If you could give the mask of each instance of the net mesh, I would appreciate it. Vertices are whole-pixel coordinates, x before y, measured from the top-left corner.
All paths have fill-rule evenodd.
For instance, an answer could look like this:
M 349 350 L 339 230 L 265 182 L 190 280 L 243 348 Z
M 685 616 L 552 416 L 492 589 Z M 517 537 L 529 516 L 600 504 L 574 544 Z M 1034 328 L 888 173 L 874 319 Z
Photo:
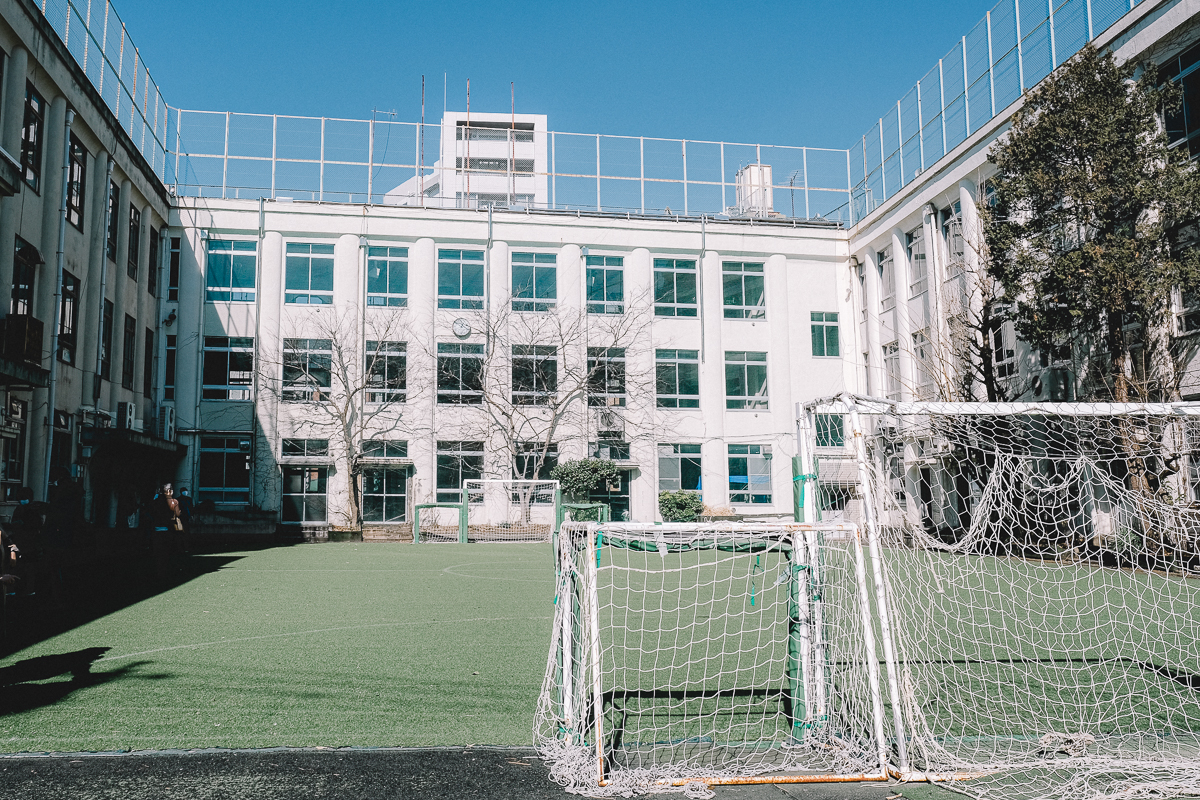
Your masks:
M 463 486 L 463 493 L 467 503 L 467 534 L 469 542 L 550 542 L 557 522 L 559 497 L 557 481 L 519 480 L 465 480 Z
M 567 523 L 558 538 L 556 611 L 546 675 L 538 706 L 534 737 L 554 779 L 571 791 L 600 797 L 651 791 L 696 791 L 696 781 L 803 771 L 827 774 L 881 773 L 882 765 L 877 659 L 866 657 L 874 648 L 860 538 L 846 526 L 752 525 L 663 525 Z
M 821 492 L 824 516 L 859 521 L 878 537 L 898 658 L 896 680 L 888 700 L 901 708 L 909 770 L 972 776 L 952 786 L 967 794 L 985 798 L 1102 798 L 1200 796 L 1200 507 L 1193 499 L 1200 405 L 1130 406 L 881 403 L 863 398 L 813 407 L 814 414 L 845 414 L 855 406 L 867 479 L 849 493 Z M 855 437 L 847 437 L 845 454 L 817 448 L 820 473 L 839 473 L 838 461 L 855 453 Z

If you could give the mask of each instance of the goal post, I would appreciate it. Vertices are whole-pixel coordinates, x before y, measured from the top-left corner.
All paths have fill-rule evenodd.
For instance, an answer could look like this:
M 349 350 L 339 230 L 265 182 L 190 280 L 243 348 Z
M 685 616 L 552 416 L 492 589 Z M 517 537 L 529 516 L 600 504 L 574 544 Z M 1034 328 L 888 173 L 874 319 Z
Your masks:
M 898 735 L 893 748 L 897 772 L 910 779 L 969 779 L 962 790 L 981 798 L 1112 798 L 1196 796 L 1200 784 L 1200 403 L 947 403 L 903 402 L 845 395 L 806 406 L 806 448 L 822 463 L 813 471 L 820 519 L 862 526 L 885 610 L 878 623 L 889 675 L 882 685 Z M 842 476 L 838 487 L 822 484 L 825 475 Z M 843 441 L 827 435 L 844 429 Z
M 658 791 L 692 783 L 813 782 L 821 780 L 886 780 L 894 735 L 886 732 L 875 607 L 862 538 L 856 526 L 836 523 L 712 524 L 565 523 L 557 538 L 555 614 L 546 674 L 538 705 L 535 740 L 555 779 L 571 790 L 599 797 Z
M 492 479 L 470 479 L 464 481 L 462 491 L 465 510 L 467 541 L 475 542 L 550 542 L 558 527 L 562 506 L 559 482 L 554 480 Z

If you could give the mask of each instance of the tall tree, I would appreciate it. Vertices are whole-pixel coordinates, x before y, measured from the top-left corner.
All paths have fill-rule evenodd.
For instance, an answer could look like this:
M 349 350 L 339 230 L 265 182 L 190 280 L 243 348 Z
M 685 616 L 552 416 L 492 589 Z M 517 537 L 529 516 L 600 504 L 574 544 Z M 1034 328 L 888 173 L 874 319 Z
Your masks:
M 1117 63 L 1112 54 L 1088 45 L 1027 96 L 1024 106 L 1013 116 L 1012 129 L 989 154 L 997 170 L 992 208 L 986 212 L 989 273 L 1003 285 L 1020 337 L 1045 352 L 1075 342 L 1102 364 L 1103 381 L 1094 393 L 1121 402 L 1133 399 L 1174 399 L 1178 394 L 1178 368 L 1171 356 L 1170 306 L 1173 287 L 1195 285 L 1200 279 L 1200 253 L 1183 243 L 1200 207 L 1200 180 L 1185 151 L 1169 149 L 1161 118 L 1179 105 L 1178 87 L 1160 80 L 1156 68 Z M 1138 375 L 1130 351 L 1140 347 L 1146 369 Z

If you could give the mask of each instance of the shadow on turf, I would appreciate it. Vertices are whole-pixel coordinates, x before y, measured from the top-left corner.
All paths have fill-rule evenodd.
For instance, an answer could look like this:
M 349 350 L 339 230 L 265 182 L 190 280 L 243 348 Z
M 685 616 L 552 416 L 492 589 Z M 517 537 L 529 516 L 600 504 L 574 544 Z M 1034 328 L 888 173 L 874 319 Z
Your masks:
M 133 662 L 117 669 L 96 673 L 91 672 L 92 664 L 111 648 L 107 647 L 93 647 L 71 652 L 29 658 L 0 669 L 0 716 L 27 711 L 56 703 L 80 689 L 131 677 L 155 680 L 168 676 L 160 674 L 133 675 L 134 671 L 152 662 L 147 661 Z M 71 680 L 50 680 L 70 673 Z

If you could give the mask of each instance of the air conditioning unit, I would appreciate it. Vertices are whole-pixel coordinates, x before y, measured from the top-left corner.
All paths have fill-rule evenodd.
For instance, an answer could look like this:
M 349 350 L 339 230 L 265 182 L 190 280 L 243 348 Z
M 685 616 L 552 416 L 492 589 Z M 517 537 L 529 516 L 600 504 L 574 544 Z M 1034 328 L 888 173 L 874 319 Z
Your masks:
M 128 402 L 119 402 L 117 405 L 117 429 L 133 430 L 135 418 L 135 404 Z
M 169 441 L 175 441 L 176 436 L 175 431 L 175 409 L 170 406 L 163 406 L 159 410 L 156 420 L 156 428 L 155 432 L 157 437 Z
M 624 420 L 621 414 L 615 410 L 603 408 L 596 411 L 596 428 L 600 431 L 624 431 Z

